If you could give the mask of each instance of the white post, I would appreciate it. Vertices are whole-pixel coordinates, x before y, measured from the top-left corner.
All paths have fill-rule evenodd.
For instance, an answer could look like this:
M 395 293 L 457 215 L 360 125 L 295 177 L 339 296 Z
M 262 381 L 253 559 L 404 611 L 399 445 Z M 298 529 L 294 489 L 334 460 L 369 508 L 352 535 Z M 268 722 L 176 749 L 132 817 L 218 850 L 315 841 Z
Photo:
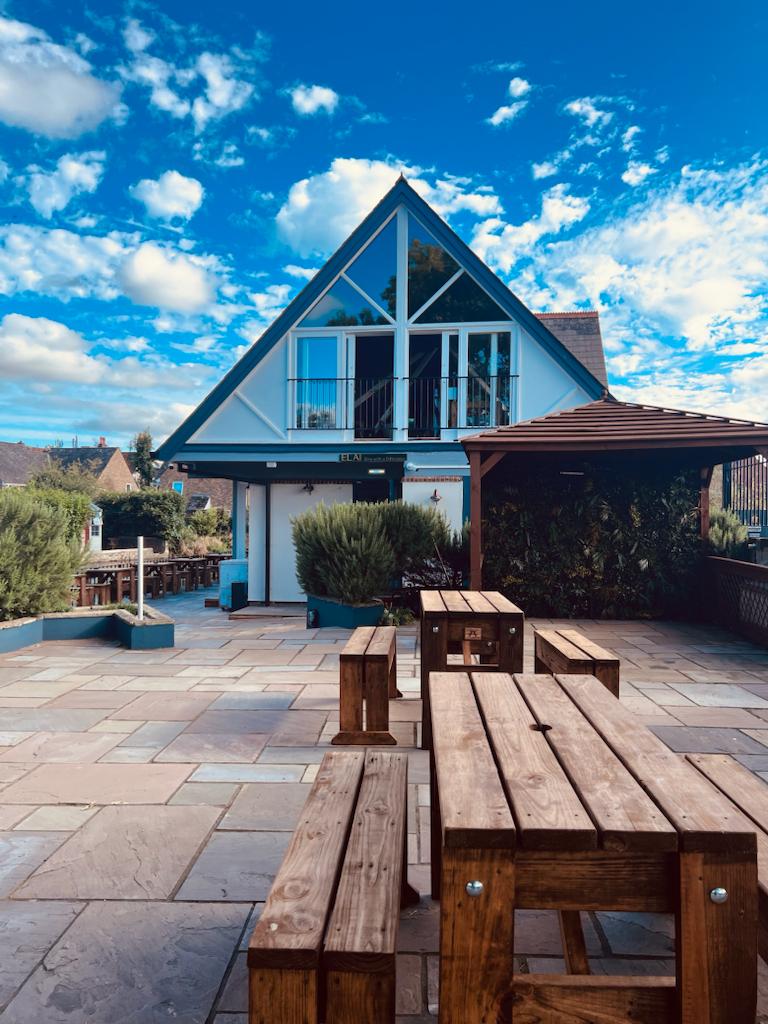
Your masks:
M 137 563 L 137 592 L 138 614 L 139 620 L 143 620 L 144 616 L 144 558 L 143 535 L 137 538 L 137 550 L 138 554 Z

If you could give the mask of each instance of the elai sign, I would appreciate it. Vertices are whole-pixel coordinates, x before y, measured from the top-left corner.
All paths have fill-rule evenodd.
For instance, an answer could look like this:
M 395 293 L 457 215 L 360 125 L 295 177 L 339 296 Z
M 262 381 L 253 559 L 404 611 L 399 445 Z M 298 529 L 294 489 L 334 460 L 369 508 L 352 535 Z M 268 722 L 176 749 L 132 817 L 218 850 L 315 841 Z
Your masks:
M 359 452 L 339 453 L 339 462 L 364 463 L 396 463 L 405 461 L 405 454 L 367 454 Z

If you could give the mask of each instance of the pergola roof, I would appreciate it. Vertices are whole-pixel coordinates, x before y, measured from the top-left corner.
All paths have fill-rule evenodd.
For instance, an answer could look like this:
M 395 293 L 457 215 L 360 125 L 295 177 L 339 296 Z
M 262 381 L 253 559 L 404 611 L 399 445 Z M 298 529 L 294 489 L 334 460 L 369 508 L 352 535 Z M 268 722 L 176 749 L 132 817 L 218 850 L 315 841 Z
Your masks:
M 517 454 L 546 453 L 618 454 L 647 453 L 654 451 L 671 453 L 685 451 L 709 464 L 750 455 L 768 447 L 768 424 L 618 401 L 609 393 L 600 399 L 584 405 L 508 426 L 500 427 L 466 437 L 461 441 L 467 452 Z

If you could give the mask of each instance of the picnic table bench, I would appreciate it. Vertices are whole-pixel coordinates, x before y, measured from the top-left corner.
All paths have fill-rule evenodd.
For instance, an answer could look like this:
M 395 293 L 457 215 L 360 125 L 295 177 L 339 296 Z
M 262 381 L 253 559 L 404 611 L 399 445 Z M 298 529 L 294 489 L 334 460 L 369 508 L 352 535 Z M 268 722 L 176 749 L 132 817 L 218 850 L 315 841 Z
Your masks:
M 576 630 L 570 629 L 534 629 L 535 657 L 534 668 L 536 673 L 565 674 L 585 674 L 594 675 L 615 697 L 619 697 L 619 677 L 620 663 L 618 658 Z
M 757 844 L 754 824 L 689 763 L 670 751 L 592 676 L 490 674 L 480 670 L 468 673 L 435 673 L 429 678 L 433 741 L 431 758 L 432 894 L 440 899 L 440 1024 L 480 1024 L 484 1022 L 652 1022 L 656 1024 L 754 1024 L 756 1004 L 757 902 Z M 591 976 L 580 929 L 579 910 L 675 913 L 677 977 Z M 568 974 L 562 975 L 514 975 L 514 909 L 541 908 L 560 911 Z
M 523 611 L 498 592 L 462 590 L 421 590 L 420 595 L 421 617 L 421 694 L 423 710 L 421 747 L 428 750 L 431 744 L 431 721 L 429 711 L 429 676 L 433 672 L 466 671 L 476 657 L 486 671 L 522 672 L 525 617 Z M 451 662 L 448 655 L 462 654 L 462 663 Z
M 403 697 L 397 687 L 396 630 L 394 626 L 357 627 L 350 637 L 340 655 L 340 730 L 331 741 L 335 745 L 389 745 L 397 743 L 389 730 L 389 700 Z
M 324 756 L 287 851 L 250 940 L 247 957 L 249 973 L 249 1024 L 394 1024 L 396 942 L 401 905 L 419 901 L 406 879 L 406 824 L 407 754 L 384 751 L 331 751 Z

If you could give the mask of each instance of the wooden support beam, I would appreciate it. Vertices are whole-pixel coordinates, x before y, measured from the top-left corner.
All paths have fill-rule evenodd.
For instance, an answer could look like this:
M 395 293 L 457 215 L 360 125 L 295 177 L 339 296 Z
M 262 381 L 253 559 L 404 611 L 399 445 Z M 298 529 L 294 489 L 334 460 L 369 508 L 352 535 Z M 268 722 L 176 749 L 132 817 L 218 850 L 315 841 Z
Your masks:
M 709 536 L 710 520 L 710 493 L 709 491 L 713 468 L 711 467 L 705 467 L 700 470 L 700 498 L 699 502 L 700 518 L 700 535 L 702 540 L 706 540 Z
M 503 451 L 498 451 L 490 454 L 482 460 L 480 473 L 482 478 L 501 461 L 507 453 Z
M 469 453 L 470 469 L 470 589 L 477 591 L 482 589 L 482 453 L 473 451 Z

